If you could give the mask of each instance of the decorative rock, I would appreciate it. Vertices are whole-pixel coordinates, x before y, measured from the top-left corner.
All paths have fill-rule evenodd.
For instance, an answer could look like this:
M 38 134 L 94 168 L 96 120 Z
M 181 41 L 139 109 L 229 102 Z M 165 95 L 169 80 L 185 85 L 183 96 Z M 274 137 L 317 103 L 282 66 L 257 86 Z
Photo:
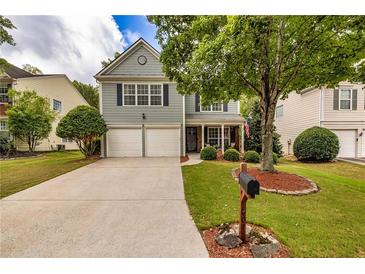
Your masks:
M 220 245 L 229 248 L 234 248 L 239 246 L 242 242 L 242 240 L 237 236 L 236 232 L 232 229 L 224 231 L 218 235 L 215 239 L 215 241 Z
M 268 258 L 278 251 L 279 247 L 277 245 L 273 244 L 262 244 L 258 245 L 252 245 L 251 248 L 252 253 L 255 258 Z

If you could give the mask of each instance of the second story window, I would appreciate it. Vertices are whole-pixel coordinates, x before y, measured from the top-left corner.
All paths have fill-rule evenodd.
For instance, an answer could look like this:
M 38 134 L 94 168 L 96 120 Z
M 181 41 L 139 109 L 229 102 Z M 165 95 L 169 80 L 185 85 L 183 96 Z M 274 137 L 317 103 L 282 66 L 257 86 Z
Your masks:
M 62 105 L 61 101 L 60 101 L 53 99 L 53 110 L 59 112 L 63 111 L 62 110 Z
M 201 112 L 222 112 L 223 108 L 223 105 L 220 103 L 216 103 L 208 106 L 201 106 Z
M 283 117 L 283 113 L 284 115 L 283 110 L 283 105 L 279 105 L 281 106 L 277 106 L 276 109 L 276 118 L 278 118 Z
M 124 84 L 123 94 L 124 98 L 124 105 L 127 106 L 162 106 L 163 99 L 162 94 L 162 84 Z
M 339 108 L 342 110 L 349 110 L 351 109 L 352 93 L 350 89 L 342 90 L 340 90 L 340 97 Z
M 0 84 L 0 102 L 7 102 L 9 101 L 8 96 L 8 87 L 5 83 L 5 86 L 4 84 Z

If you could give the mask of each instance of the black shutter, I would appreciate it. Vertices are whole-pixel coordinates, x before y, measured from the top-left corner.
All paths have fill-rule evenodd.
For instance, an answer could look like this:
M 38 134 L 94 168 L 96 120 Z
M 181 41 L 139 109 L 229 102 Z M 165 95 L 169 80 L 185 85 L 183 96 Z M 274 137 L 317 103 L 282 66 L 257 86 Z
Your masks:
M 339 92 L 338 88 L 337 90 L 335 89 L 333 93 L 333 110 L 339 110 Z
M 123 85 L 121 84 L 117 84 L 117 106 L 122 106 L 123 104 Z
M 12 84 L 8 84 L 7 86 L 8 90 L 12 88 Z
M 355 89 L 353 90 L 352 91 L 352 110 L 357 110 L 357 90 Z
M 196 112 L 200 112 L 200 95 L 196 93 L 195 96 L 195 110 Z
M 163 84 L 163 106 L 169 106 L 169 85 L 167 84 Z
M 225 103 L 223 105 L 223 112 L 228 112 L 228 105 L 229 104 Z

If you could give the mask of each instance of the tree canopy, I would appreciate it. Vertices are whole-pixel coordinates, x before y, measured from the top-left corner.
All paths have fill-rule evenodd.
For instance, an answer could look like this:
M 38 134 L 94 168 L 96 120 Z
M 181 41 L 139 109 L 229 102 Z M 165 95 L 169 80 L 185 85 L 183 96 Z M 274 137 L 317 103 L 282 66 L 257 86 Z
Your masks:
M 101 64 L 103 68 L 107 67 L 107 66 L 122 53 L 118 52 L 117 50 L 114 54 L 114 59 L 107 58 L 109 59 L 105 60 L 103 60 L 102 59 Z
M 162 48 L 161 59 L 163 70 L 169 79 L 177 82 L 177 90 L 183 94 L 198 92 L 202 97 L 202 103 L 206 104 L 218 101 L 238 100 L 241 94 L 256 94 L 260 100 L 263 157 L 261 168 L 267 171 L 273 171 L 272 152 L 272 138 L 275 107 L 279 98 L 284 98 L 292 91 L 299 91 L 307 87 L 336 86 L 340 81 L 352 79 L 356 73 L 355 64 L 364 59 L 365 52 L 364 25 L 365 17 L 361 16 L 148 16 L 149 21 L 155 24 L 158 28 L 156 36 Z
M 26 71 L 35 75 L 42 75 L 43 73 L 38 67 L 30 65 L 31 64 L 24 64 L 22 67 L 22 69 Z
M 64 138 L 68 138 L 74 140 L 77 144 L 81 152 L 87 157 L 93 155 L 96 147 L 96 142 L 101 136 L 107 132 L 107 128 L 105 123 L 99 112 L 96 108 L 88 106 L 81 105 L 76 107 L 68 112 L 67 115 L 62 118 L 58 124 L 56 131 L 57 136 Z
M 15 42 L 12 36 L 12 35 L 9 34 L 8 30 L 14 29 L 16 28 L 9 19 L 5 17 L 0 15 L 0 45 L 6 43 L 10 45 L 15 46 Z M 9 64 L 8 63 L 5 59 L 0 57 L 0 73 L 6 69 Z
M 73 83 L 74 87 L 78 90 L 88 103 L 90 105 L 98 109 L 99 109 L 99 98 L 98 87 L 95 87 L 89 84 L 86 84 L 75 80 L 71 83 Z
M 9 110 L 7 110 L 8 122 L 8 126 L 10 133 L 14 135 L 18 139 L 28 144 L 29 151 L 33 151 L 42 139 L 47 138 L 52 129 L 52 123 L 55 118 L 55 113 L 50 106 L 49 100 L 36 94 L 36 91 L 19 91 L 11 90 L 9 94 L 13 100 L 13 104 Z

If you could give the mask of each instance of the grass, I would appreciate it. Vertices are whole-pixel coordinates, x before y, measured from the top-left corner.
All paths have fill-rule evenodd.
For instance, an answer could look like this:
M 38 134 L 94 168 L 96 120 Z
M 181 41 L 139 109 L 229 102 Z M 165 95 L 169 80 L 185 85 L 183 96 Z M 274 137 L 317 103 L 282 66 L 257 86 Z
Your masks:
M 41 156 L 11 160 L 4 160 L 0 161 L 0 176 L 1 180 L 0 187 L 0 199 L 10 195 L 38 184 L 47 180 L 96 161 L 96 159 L 84 159 L 84 157 L 79 151 L 66 151 L 64 152 L 52 152 L 41 154 Z
M 291 251 L 293 257 L 365 257 L 365 166 L 356 165 L 343 162 L 320 164 L 307 164 L 296 162 L 284 161 L 277 166 L 278 170 L 301 175 L 311 179 L 322 189 L 318 193 L 304 196 L 286 196 L 263 192 L 255 199 L 248 201 L 248 221 L 271 229 L 283 243 L 287 245 Z M 238 221 L 239 207 L 239 191 L 238 186 L 231 176 L 231 169 L 239 167 L 237 163 L 229 163 L 213 161 L 205 161 L 199 165 L 182 167 L 183 171 L 185 192 L 187 201 L 194 220 L 199 229 L 205 229 L 222 223 Z

